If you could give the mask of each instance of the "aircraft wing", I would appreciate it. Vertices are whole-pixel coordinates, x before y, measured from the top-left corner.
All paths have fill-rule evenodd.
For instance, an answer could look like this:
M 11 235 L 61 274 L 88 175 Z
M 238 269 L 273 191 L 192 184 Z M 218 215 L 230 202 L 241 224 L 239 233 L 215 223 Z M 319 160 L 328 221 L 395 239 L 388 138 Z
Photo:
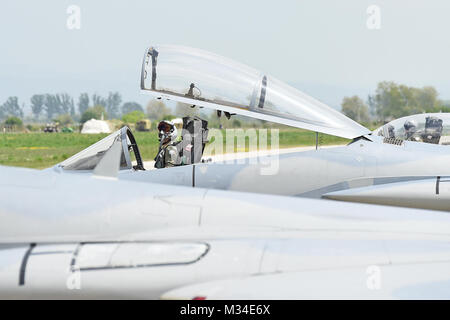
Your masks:
M 192 105 L 199 106 L 273 122 L 351 139 L 370 133 L 368 129 L 364 127 L 323 103 L 276 79 L 266 74 L 234 61 L 209 52 L 197 49 L 172 45 L 149 47 L 145 52 L 141 74 L 141 91 L 159 98 L 172 100 Z

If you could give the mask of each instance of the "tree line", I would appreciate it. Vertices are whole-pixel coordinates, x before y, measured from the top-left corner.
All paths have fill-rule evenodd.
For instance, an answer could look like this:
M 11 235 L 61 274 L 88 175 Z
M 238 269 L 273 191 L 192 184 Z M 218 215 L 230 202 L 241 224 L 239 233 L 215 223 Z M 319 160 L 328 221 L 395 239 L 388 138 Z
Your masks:
M 91 115 L 97 116 L 100 112 L 106 118 L 117 118 L 124 114 L 134 111 L 143 111 L 142 106 L 136 102 L 126 102 L 122 103 L 122 98 L 119 92 L 110 92 L 106 97 L 96 94 L 90 95 L 87 93 L 81 93 L 76 102 L 68 93 L 46 94 L 35 94 L 30 99 L 30 106 L 34 120 L 44 119 L 50 121 L 61 115 L 69 116 L 82 122 Z M 10 117 L 15 117 L 23 119 L 24 115 L 23 106 L 20 105 L 18 97 L 13 96 L 8 98 L 4 103 L 0 105 L 0 119 L 4 120 Z
M 430 85 L 420 88 L 395 83 L 391 81 L 383 81 L 378 84 L 374 93 L 369 95 L 365 101 L 358 96 L 344 97 L 341 106 L 344 114 L 360 123 L 377 122 L 384 122 L 412 114 L 427 112 L 450 112 L 450 104 L 439 99 L 439 95 L 436 89 Z M 144 117 L 144 109 L 138 102 L 122 102 L 122 98 L 119 92 L 110 92 L 106 97 L 96 94 L 81 93 L 76 101 L 68 93 L 46 94 L 35 94 L 30 99 L 30 106 L 34 120 L 42 120 L 52 121 L 58 118 L 65 118 L 64 122 L 75 120 L 83 123 L 92 118 L 114 119 L 133 112 L 139 112 L 139 117 Z M 172 113 L 179 116 L 197 114 L 198 110 L 178 102 L 174 112 L 159 100 L 151 100 L 146 108 L 148 119 L 159 120 L 174 117 Z M 23 119 L 24 115 L 23 107 L 19 103 L 19 98 L 14 96 L 8 98 L 0 107 L 0 121 L 12 117 Z M 214 121 L 214 116 L 209 120 Z
M 366 123 L 371 121 L 378 122 L 385 122 L 408 115 L 421 113 L 440 112 L 450 112 L 450 107 L 448 103 L 439 99 L 439 95 L 436 89 L 431 86 L 427 86 L 420 88 L 400 84 L 390 81 L 383 81 L 378 84 L 374 94 L 368 95 L 367 102 L 355 95 L 351 97 L 344 97 L 341 105 L 343 113 L 357 122 Z

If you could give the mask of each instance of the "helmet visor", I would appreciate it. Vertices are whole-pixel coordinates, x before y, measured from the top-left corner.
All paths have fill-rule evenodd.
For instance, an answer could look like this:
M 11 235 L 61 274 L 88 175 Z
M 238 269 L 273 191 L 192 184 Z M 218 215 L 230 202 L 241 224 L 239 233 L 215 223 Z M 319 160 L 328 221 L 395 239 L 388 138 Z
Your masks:
M 162 132 L 167 133 L 171 131 L 172 127 L 169 123 L 163 121 L 158 124 L 158 131 L 164 131 Z

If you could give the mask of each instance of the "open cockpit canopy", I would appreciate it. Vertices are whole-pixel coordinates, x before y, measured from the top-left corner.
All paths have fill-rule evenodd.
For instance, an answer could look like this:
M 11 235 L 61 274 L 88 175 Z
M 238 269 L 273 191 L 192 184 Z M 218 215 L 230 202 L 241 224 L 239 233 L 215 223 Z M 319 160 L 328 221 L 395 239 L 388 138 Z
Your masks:
M 94 144 L 62 162 L 57 165 L 57 167 L 67 170 L 94 170 L 107 153 L 112 147 L 115 142 L 120 142 L 122 149 L 120 163 L 120 169 L 143 169 L 143 165 L 137 144 L 133 135 L 128 127 L 123 127 Z M 132 159 L 132 155 L 129 151 L 133 151 L 134 156 L 136 163 L 133 167 Z
M 370 131 L 342 114 L 321 102 L 274 78 L 264 73 L 229 59 L 199 49 L 170 45 L 151 47 L 146 50 L 142 66 L 141 81 L 141 90 L 159 98 L 169 99 L 185 103 L 219 110 L 233 114 L 237 114 L 320 132 L 347 138 L 354 138 L 370 133 Z
M 396 119 L 380 127 L 373 131 L 374 135 L 378 135 L 387 138 L 392 138 L 404 140 L 431 143 L 435 144 L 448 145 L 450 144 L 450 113 L 425 113 L 423 114 L 417 114 Z

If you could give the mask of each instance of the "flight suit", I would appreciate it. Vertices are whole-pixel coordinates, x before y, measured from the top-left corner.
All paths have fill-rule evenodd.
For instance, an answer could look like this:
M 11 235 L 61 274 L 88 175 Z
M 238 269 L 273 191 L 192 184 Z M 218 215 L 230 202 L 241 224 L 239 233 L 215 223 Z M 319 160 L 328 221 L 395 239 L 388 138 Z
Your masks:
M 164 157 L 165 161 L 165 167 L 172 167 L 178 165 L 180 165 L 180 159 L 177 148 L 174 145 L 170 144 L 165 147 Z

